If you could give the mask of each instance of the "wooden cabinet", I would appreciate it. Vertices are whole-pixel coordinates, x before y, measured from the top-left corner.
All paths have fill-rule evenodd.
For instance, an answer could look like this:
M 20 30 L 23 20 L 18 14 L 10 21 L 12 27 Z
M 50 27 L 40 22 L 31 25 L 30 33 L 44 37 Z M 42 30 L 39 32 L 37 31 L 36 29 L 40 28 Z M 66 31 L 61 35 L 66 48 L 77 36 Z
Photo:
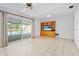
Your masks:
M 40 35 L 42 36 L 55 37 L 56 30 L 55 29 L 55 21 L 50 21 L 52 22 L 41 22 L 41 26 Z M 47 26 L 47 29 L 44 27 Z

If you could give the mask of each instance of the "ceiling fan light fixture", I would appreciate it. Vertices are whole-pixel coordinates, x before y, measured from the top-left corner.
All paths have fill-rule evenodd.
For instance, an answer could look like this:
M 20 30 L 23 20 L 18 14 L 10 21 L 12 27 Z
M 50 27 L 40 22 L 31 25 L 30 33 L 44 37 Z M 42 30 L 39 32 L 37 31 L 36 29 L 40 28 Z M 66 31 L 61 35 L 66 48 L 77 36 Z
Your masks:
M 26 8 L 28 8 L 32 9 L 32 3 L 26 3 Z

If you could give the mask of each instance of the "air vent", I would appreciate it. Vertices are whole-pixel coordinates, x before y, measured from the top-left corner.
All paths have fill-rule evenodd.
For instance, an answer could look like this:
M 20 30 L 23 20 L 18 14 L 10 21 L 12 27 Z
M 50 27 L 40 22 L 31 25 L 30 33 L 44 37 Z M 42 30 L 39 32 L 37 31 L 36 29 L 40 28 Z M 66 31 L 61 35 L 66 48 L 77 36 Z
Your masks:
M 70 8 L 68 9 L 71 9 L 75 6 L 72 5 L 68 7 Z

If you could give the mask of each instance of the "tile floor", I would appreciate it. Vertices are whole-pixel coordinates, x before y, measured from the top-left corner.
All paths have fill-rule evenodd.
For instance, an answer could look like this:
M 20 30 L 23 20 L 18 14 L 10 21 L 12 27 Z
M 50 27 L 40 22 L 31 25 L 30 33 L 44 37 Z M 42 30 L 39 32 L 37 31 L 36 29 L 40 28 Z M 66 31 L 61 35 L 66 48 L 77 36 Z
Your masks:
M 46 37 L 47 38 L 43 37 L 36 37 L 38 38 L 33 38 L 29 39 L 19 40 L 11 42 L 9 42 L 8 46 L 3 48 L 0 48 L 0 55 L 3 56 L 78 56 L 79 54 L 79 50 L 76 48 L 73 40 L 65 39 L 54 38 L 50 38 Z

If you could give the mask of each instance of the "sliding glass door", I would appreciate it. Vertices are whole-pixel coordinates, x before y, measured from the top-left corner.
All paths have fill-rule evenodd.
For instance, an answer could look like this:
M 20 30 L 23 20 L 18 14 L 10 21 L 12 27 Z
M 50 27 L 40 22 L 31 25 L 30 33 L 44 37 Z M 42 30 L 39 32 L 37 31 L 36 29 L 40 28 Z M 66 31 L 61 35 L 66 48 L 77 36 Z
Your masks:
M 14 16 L 9 16 L 11 17 L 8 16 L 7 20 L 6 24 L 7 22 L 7 27 L 8 41 L 11 42 L 12 41 L 24 39 L 31 38 L 32 32 L 32 21 L 28 19 L 16 17 Z
M 28 38 L 32 36 L 32 20 L 27 19 L 23 19 L 22 22 L 22 39 L 24 39 Z
M 8 41 L 10 42 L 11 41 L 20 40 L 21 38 L 21 24 L 16 23 L 12 22 L 8 23 L 7 24 L 8 36 Z

